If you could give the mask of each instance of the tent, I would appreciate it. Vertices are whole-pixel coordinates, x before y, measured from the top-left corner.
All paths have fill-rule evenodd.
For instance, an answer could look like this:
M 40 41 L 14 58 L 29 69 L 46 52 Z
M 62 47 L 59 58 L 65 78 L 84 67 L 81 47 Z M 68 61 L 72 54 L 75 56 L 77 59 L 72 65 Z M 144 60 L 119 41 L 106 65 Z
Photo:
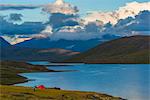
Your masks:
M 36 87 L 39 89 L 45 89 L 47 88 L 43 85 L 40 85 Z

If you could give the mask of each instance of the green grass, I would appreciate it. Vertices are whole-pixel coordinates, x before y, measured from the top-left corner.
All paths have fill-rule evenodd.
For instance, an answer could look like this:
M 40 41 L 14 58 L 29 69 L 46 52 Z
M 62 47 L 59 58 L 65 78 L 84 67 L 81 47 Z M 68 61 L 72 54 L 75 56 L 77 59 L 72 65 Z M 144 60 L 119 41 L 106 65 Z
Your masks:
M 10 61 L 12 62 L 8 61 L 0 61 L 0 84 L 3 85 L 10 85 L 18 83 L 20 83 L 28 81 L 28 79 L 17 74 L 23 73 L 34 72 L 51 72 L 54 70 L 49 70 L 44 66 L 36 66 L 22 62 L 16 62 L 12 61 L 14 62 Z
M 0 86 L 0 91 L 1 89 L 0 96 L 1 100 L 124 100 L 118 97 L 114 97 L 109 95 L 103 94 L 92 92 L 88 92 L 74 91 L 58 90 L 52 89 L 48 89 L 42 90 L 36 89 L 35 93 L 33 89 L 33 88 L 28 87 L 24 87 L 8 86 Z

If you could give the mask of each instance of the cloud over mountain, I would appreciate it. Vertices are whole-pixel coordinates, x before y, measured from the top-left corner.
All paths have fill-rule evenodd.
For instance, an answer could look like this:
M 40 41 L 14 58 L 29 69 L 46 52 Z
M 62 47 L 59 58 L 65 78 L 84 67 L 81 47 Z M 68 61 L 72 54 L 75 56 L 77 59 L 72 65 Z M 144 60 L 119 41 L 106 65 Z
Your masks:
M 150 20 L 150 11 L 141 11 L 139 14 L 134 17 L 129 17 L 124 19 L 120 19 L 117 23 L 118 24 L 113 25 L 110 23 L 104 24 L 106 25 L 101 25 L 101 23 L 93 22 L 91 22 L 84 26 L 85 27 L 79 30 L 81 31 L 69 31 L 61 32 L 62 28 L 59 33 L 55 33 L 50 37 L 56 40 L 62 39 L 71 40 L 87 40 L 97 38 L 103 38 L 104 35 L 108 35 L 108 33 L 110 37 L 111 35 L 120 36 L 126 36 L 138 34 L 149 34 L 150 30 L 149 24 Z M 72 27 L 72 29 L 74 28 L 76 27 Z M 68 28 L 68 30 L 72 30 L 70 29 Z M 67 29 L 67 28 L 68 27 L 64 28 Z
M 49 25 L 47 25 L 44 30 L 43 29 L 40 33 L 31 35 L 30 37 L 33 38 L 45 38 L 49 37 L 53 34 L 52 29 L 53 28 Z
M 128 17 L 133 17 L 137 15 L 138 15 L 139 12 L 145 10 L 150 10 L 150 2 L 145 2 L 141 3 L 135 2 L 130 2 L 132 3 L 127 3 L 125 6 L 121 7 L 117 10 L 112 12 L 92 12 L 87 15 L 84 19 L 86 23 L 91 22 L 98 20 L 103 22 L 105 24 L 109 22 L 112 24 L 116 24 L 118 21 L 118 20 L 127 18 Z
M 113 33 L 121 35 L 127 35 L 142 34 L 149 34 L 150 30 L 149 24 L 150 20 L 150 11 L 141 11 L 140 13 L 133 18 L 134 17 L 129 17 L 125 19 L 120 19 L 117 24 L 116 24 L 112 27 L 111 28 L 107 28 L 107 31 L 104 31 L 108 33 Z

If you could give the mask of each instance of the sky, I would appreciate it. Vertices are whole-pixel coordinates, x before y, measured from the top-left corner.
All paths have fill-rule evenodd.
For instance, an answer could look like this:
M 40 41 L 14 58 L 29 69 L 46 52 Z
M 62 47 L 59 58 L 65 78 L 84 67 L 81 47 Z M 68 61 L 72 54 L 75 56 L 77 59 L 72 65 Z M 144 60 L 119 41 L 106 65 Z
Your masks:
M 147 2 L 150 0 L 64 0 L 67 2 L 72 4 L 73 5 L 77 6 L 79 10 L 79 12 L 78 12 L 81 17 L 84 17 L 86 14 L 87 13 L 91 11 L 103 11 L 101 12 L 108 11 L 112 11 L 117 10 L 120 6 L 124 6 L 126 3 L 135 1 L 140 2 Z M 23 16 L 23 21 L 47 21 L 48 16 L 41 11 L 41 9 L 34 9 L 30 10 L 23 10 L 17 11 L 18 14 L 19 13 L 23 14 L 24 18 Z M 0 4 L 26 4 L 37 5 L 41 5 L 54 2 L 56 0 L 0 0 Z M 11 13 L 16 13 L 16 12 L 15 10 L 9 10 L 5 11 L 0 11 L 0 15 L 7 15 Z
M 130 2 L 136 1 L 139 2 L 146 2 L 150 0 L 65 0 L 65 1 L 77 6 L 81 11 L 82 13 L 82 11 L 95 10 L 110 11 L 116 9 L 121 6 L 125 5 L 125 3 Z M 5 4 L 33 4 L 37 5 L 41 4 L 45 4 L 56 1 L 54 0 L 0 0 L 1 5 L 2 3 Z
M 0 33 L 4 38 L 8 38 L 8 41 L 13 41 L 17 39 L 18 43 L 27 39 L 36 38 L 42 38 L 51 37 L 51 40 L 67 39 L 70 40 L 86 40 L 95 38 L 99 37 L 100 39 L 103 35 L 107 34 L 119 36 L 122 36 L 138 34 L 146 34 L 150 31 L 149 27 L 150 5 L 149 0 L 0 0 L 0 25 L 2 22 L 3 26 L 1 28 Z M 8 27 L 12 27 L 9 30 Z

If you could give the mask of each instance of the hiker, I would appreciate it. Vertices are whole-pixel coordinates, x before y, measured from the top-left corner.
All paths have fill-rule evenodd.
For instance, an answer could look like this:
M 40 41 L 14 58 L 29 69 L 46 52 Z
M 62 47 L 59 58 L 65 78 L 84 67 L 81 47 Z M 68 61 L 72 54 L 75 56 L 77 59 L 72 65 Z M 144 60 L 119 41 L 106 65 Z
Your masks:
M 35 91 L 37 87 L 37 86 L 32 87 L 34 88 L 34 93 Z

